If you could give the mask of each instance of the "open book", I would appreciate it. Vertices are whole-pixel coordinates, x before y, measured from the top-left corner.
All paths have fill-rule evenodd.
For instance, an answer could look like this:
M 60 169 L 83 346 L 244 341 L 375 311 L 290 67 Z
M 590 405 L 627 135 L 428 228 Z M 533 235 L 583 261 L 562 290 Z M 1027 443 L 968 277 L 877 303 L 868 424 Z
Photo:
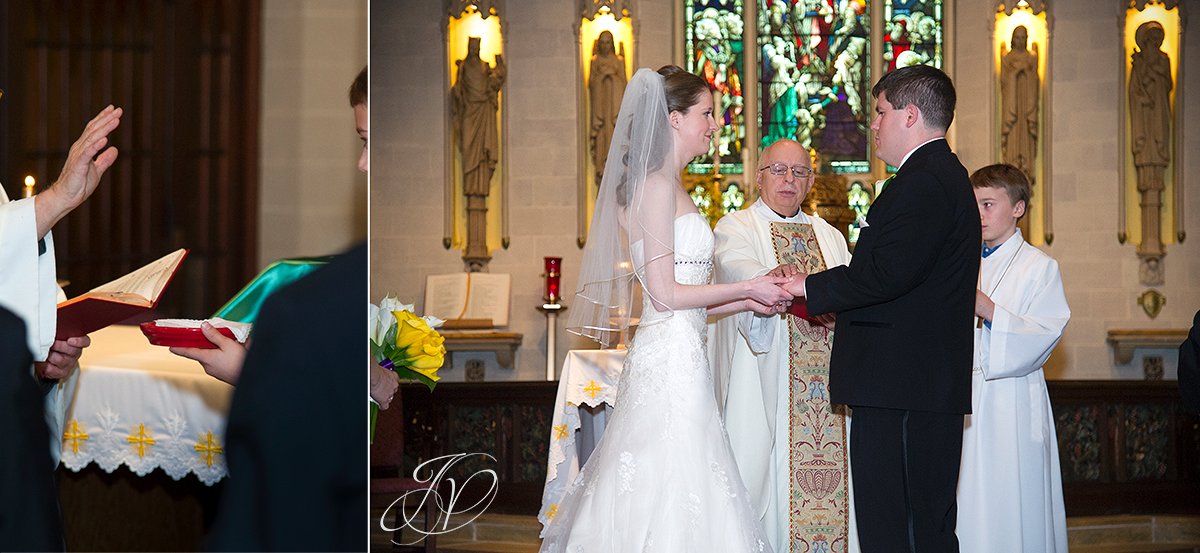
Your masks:
M 463 273 L 427 275 L 424 307 L 426 315 L 434 315 L 447 321 L 445 328 L 487 328 L 508 326 L 511 285 L 511 274 Z
M 179 249 L 126 275 L 57 305 L 57 327 L 56 336 L 60 339 L 87 334 L 125 320 L 155 307 L 164 289 L 176 273 L 189 250 Z

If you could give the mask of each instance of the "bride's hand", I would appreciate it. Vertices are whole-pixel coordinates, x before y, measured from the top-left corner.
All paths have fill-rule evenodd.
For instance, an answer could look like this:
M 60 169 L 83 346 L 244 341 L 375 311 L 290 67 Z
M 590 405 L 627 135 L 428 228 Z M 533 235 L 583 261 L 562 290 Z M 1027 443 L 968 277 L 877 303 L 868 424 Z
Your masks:
M 769 305 L 765 305 L 753 300 L 744 300 L 743 305 L 745 309 L 760 315 L 771 316 L 786 312 L 791 302 L 779 302 Z
M 769 306 L 782 302 L 790 302 L 794 295 L 785 289 L 784 285 L 790 282 L 792 278 L 765 275 L 746 281 L 746 291 L 747 299 Z

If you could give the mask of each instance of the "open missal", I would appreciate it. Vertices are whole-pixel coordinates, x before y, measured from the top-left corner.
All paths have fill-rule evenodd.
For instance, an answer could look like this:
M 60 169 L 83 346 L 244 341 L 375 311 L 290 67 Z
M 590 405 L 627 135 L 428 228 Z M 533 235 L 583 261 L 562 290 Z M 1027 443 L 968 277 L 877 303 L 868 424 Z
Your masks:
M 163 291 L 176 273 L 189 250 L 179 249 L 126 275 L 94 289 L 86 293 L 58 304 L 56 336 L 60 339 L 85 335 L 130 318 L 155 307 Z
M 434 315 L 447 321 L 443 328 L 480 328 L 503 327 L 508 325 L 511 287 L 511 274 L 463 273 L 427 275 L 424 306 L 426 315 Z

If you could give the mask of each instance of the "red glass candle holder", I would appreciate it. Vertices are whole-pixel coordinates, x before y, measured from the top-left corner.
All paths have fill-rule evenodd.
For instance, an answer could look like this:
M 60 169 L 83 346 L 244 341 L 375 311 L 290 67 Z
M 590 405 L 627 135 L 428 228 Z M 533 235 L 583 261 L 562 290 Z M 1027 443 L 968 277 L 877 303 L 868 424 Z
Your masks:
M 544 301 L 550 304 L 556 304 L 561 300 L 560 291 L 561 265 L 562 257 L 544 257 L 544 264 L 545 288 L 544 297 Z

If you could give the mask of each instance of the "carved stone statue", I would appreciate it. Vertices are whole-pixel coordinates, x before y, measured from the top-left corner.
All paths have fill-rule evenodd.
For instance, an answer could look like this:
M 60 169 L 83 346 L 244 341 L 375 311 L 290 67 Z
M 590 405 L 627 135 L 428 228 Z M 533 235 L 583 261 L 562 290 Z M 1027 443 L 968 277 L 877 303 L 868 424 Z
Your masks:
M 599 185 L 605 166 L 615 124 L 619 111 L 626 83 L 626 71 L 624 45 L 622 45 L 619 54 L 615 51 L 613 34 L 607 30 L 600 33 L 593 46 L 588 85 L 590 98 L 591 113 L 590 134 L 593 160 L 595 171 L 595 184 Z
M 467 54 L 464 59 L 457 61 L 458 70 L 456 83 L 452 89 L 453 123 L 461 158 L 463 192 L 466 199 L 467 217 L 467 247 L 464 257 L 471 270 L 481 270 L 489 259 L 486 243 L 487 213 L 486 201 L 490 191 L 490 182 L 499 159 L 497 118 L 498 108 L 498 93 L 506 78 L 506 69 L 501 55 L 496 55 L 494 68 L 479 57 L 480 37 L 469 37 Z
M 1160 228 L 1161 194 L 1164 188 L 1164 175 L 1171 156 L 1170 141 L 1171 119 L 1170 93 L 1173 87 L 1170 59 L 1161 49 L 1165 34 L 1161 23 L 1150 21 L 1139 26 L 1135 33 L 1136 49 L 1132 57 L 1128 94 L 1131 128 L 1131 146 L 1140 198 L 1142 229 L 1142 240 L 1137 251 L 1144 261 L 1150 256 L 1163 256 Z
M 1028 34 L 1026 27 L 1018 26 L 1013 31 L 1011 39 L 1011 51 L 1005 52 L 1003 44 L 1001 52 L 1002 60 L 1000 79 L 1002 116 L 1001 141 L 1003 161 L 1022 170 L 1035 185 L 1034 165 L 1037 154 L 1040 84 L 1038 72 L 1039 55 L 1037 43 L 1033 44 L 1032 51 L 1027 48 Z

